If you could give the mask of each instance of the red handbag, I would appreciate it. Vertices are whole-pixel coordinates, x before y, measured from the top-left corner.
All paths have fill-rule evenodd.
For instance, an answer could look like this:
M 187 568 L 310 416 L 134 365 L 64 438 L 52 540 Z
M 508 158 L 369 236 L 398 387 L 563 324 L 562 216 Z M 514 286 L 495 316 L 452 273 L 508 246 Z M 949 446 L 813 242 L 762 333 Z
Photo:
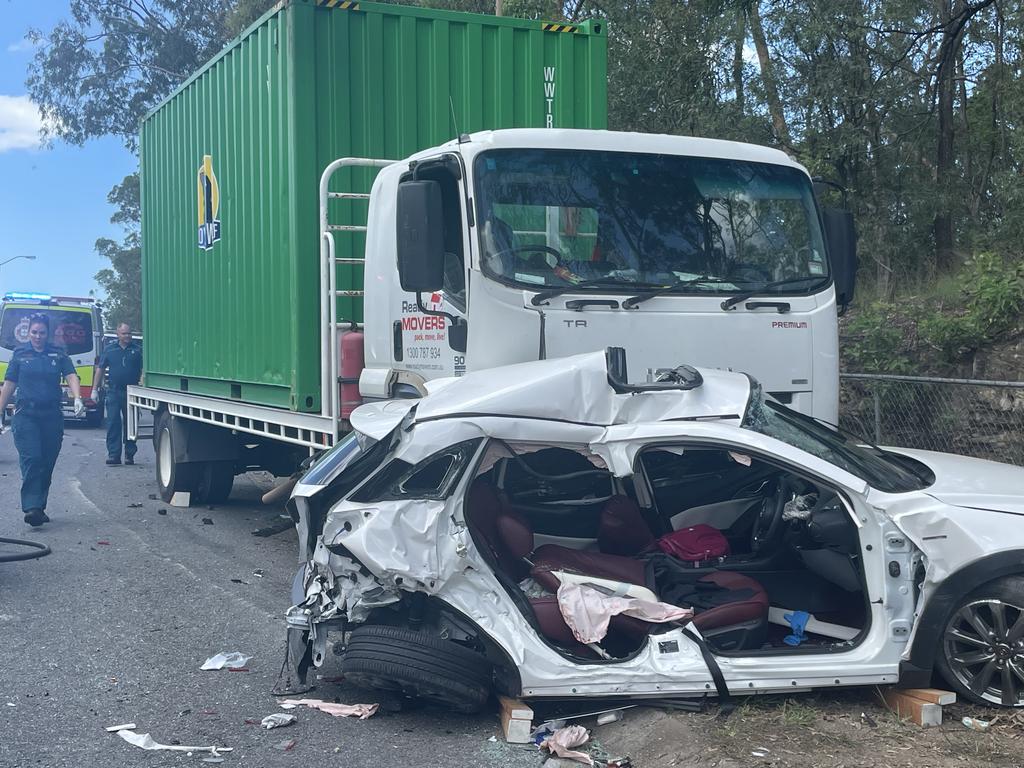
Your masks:
M 728 541 L 720 530 L 705 524 L 699 524 L 688 528 L 678 530 L 664 535 L 656 541 L 656 545 L 659 550 L 681 560 L 694 563 L 724 557 L 730 554 Z

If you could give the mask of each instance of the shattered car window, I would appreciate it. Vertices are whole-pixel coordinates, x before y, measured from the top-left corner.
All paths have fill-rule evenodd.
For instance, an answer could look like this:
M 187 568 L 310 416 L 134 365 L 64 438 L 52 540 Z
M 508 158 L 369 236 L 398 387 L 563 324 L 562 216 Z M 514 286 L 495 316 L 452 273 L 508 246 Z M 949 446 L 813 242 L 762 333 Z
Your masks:
M 394 459 L 388 465 L 353 494 L 350 500 L 361 503 L 369 503 L 410 498 L 429 499 L 444 499 L 453 491 L 480 443 L 479 438 L 460 443 L 445 449 L 415 465 L 400 459 Z
M 765 399 L 759 385 L 753 393 L 742 423 L 743 427 L 784 442 L 830 463 L 862 479 L 879 490 L 896 493 L 923 489 L 932 482 L 921 475 L 911 472 L 902 460 L 843 431 Z

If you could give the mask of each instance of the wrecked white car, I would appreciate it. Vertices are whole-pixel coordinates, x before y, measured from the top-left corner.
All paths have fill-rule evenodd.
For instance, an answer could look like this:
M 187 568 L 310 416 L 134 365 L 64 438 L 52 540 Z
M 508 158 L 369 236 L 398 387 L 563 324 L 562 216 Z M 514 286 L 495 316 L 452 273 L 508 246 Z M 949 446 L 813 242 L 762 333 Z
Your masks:
M 522 697 L 653 697 L 747 694 L 870 684 L 928 685 L 935 671 L 968 700 L 1003 706 L 1024 706 L 1024 469 L 980 460 L 919 451 L 879 449 L 773 402 L 746 375 L 682 366 L 642 385 L 628 385 L 623 352 L 610 351 L 494 369 L 436 383 L 425 398 L 364 405 L 351 417 L 355 432 L 319 460 L 300 481 L 289 504 L 299 532 L 301 560 L 288 617 L 290 654 L 278 689 L 301 690 L 309 667 L 324 665 L 330 632 L 348 681 L 443 702 L 458 711 L 474 711 L 495 691 Z

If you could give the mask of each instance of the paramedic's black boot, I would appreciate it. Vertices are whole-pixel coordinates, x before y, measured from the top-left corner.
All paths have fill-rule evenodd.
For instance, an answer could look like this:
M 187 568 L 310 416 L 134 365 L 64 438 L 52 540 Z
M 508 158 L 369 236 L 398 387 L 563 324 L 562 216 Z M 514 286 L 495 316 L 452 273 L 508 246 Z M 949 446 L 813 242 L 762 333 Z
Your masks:
M 24 522 L 34 527 L 39 527 L 49 520 L 45 515 L 42 510 L 37 508 L 28 510 L 24 515 Z

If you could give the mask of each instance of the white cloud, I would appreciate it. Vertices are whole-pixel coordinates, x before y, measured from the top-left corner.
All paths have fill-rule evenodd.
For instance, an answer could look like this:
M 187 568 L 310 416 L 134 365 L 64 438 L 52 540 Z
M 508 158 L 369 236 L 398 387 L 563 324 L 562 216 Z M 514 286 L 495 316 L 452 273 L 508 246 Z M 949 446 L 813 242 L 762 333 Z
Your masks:
M 0 153 L 11 150 L 38 148 L 41 143 L 40 133 L 43 126 L 43 121 L 38 108 L 27 95 L 21 96 L 0 95 Z
M 31 51 L 38 47 L 38 43 L 26 37 L 18 41 L 10 44 L 6 47 L 9 53 L 19 53 Z

